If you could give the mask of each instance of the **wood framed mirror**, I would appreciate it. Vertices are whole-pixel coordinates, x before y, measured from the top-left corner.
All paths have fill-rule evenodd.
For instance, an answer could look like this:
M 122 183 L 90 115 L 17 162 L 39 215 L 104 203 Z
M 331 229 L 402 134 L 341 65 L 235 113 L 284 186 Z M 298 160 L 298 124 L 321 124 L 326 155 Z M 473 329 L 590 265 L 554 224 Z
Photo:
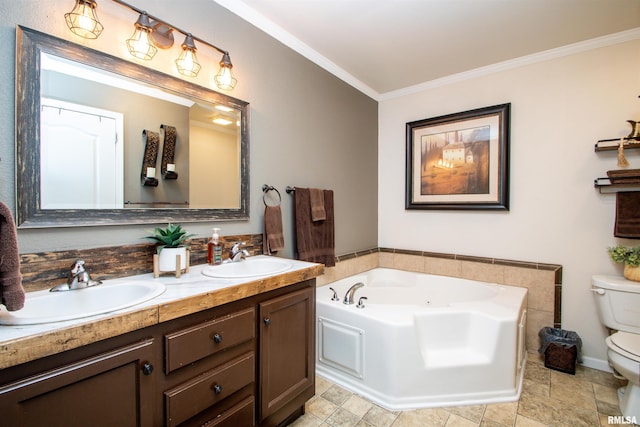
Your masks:
M 175 222 L 198 222 L 224 220 L 248 220 L 249 213 L 249 103 L 104 53 L 18 25 L 16 32 L 16 187 L 17 223 L 19 228 L 65 227 Z M 144 136 L 155 132 L 161 140 L 157 148 L 157 186 L 144 186 L 144 156 L 147 140 Z M 174 175 L 167 179 L 163 152 L 169 127 L 174 131 Z M 113 137 L 79 127 L 92 120 L 101 123 L 114 121 Z M 100 146 L 113 139 L 105 156 Z

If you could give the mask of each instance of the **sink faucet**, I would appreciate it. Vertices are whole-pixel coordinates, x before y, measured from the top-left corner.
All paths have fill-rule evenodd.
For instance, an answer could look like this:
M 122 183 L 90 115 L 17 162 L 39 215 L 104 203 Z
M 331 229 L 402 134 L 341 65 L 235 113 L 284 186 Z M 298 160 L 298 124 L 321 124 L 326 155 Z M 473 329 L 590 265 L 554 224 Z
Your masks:
M 363 282 L 359 282 L 350 287 L 352 288 L 350 288 L 346 293 L 344 298 L 343 303 L 347 305 L 351 305 L 354 304 L 354 295 L 356 290 L 364 286 Z
M 230 262 L 238 262 L 250 256 L 250 253 L 245 249 L 240 249 L 247 244 L 244 242 L 236 242 L 230 250 L 229 259 Z
M 49 290 L 52 292 L 65 291 L 87 288 L 86 287 L 94 286 L 102 284 L 102 282 L 98 280 L 92 280 L 89 275 L 84 266 L 84 260 L 78 259 L 73 264 L 69 273 L 66 283 L 55 286 Z

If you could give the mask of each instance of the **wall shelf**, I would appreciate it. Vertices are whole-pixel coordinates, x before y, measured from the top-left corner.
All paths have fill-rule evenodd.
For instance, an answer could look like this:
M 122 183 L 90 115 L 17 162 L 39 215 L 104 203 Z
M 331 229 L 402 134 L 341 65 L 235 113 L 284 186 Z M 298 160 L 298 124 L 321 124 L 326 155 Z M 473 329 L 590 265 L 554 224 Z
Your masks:
M 594 186 L 598 189 L 601 194 L 614 193 L 625 191 L 640 191 L 640 183 L 636 183 L 632 184 L 628 183 L 621 184 L 617 183 L 613 184 L 608 177 L 601 177 L 594 180 Z
M 595 152 L 606 151 L 613 151 L 617 150 L 620 142 L 622 139 L 624 142 L 624 149 L 636 149 L 640 148 L 640 137 L 636 137 L 630 138 L 627 137 L 623 138 L 608 139 L 598 140 L 595 146 Z

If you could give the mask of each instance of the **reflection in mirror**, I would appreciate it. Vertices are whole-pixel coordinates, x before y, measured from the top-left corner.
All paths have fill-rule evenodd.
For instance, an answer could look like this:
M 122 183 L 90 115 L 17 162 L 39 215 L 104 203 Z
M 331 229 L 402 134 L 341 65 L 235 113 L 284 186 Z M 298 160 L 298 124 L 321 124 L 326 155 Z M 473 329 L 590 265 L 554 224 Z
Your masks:
M 199 221 L 248 218 L 248 103 L 96 51 L 22 27 L 18 27 L 17 78 L 18 157 L 17 198 L 19 227 L 39 227 L 177 221 Z M 146 178 L 155 178 L 153 186 L 142 185 Z

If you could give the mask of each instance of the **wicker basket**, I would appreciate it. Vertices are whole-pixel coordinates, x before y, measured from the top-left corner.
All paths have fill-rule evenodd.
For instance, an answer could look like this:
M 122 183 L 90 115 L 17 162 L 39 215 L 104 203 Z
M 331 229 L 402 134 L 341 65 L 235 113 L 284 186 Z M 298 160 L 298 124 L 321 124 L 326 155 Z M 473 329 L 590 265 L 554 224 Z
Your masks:
M 624 269 L 624 274 L 623 272 L 624 277 L 628 280 L 639 282 L 640 282 L 640 267 L 635 267 L 625 264 Z
M 551 342 L 545 352 L 545 367 L 566 373 L 575 375 L 577 358 L 577 346 L 564 346 Z

